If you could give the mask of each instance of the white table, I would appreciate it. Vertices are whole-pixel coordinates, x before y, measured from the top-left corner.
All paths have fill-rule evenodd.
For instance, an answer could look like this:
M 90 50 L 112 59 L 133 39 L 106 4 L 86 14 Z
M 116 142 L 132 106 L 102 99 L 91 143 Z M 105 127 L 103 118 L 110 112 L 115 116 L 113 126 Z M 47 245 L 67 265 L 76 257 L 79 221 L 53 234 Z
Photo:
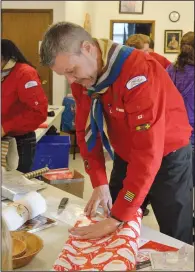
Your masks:
M 49 105 L 48 107 L 48 111 L 53 111 L 55 112 L 55 116 L 53 117 L 47 117 L 46 124 L 47 122 L 48 126 L 47 128 L 40 128 L 35 131 L 36 135 L 36 138 L 37 142 L 43 137 L 52 125 L 55 125 L 58 130 L 60 129 L 61 117 L 61 115 L 64 109 L 64 106 Z
M 51 271 L 53 265 L 58 255 L 61 251 L 65 242 L 68 238 L 68 230 L 70 227 L 67 223 L 58 222 L 58 225 L 49 228 L 36 233 L 36 234 L 42 238 L 44 243 L 44 247 L 36 257 L 32 261 L 30 264 L 22 268 L 18 269 L 18 271 Z M 49 216 L 55 210 L 51 203 L 53 198 L 58 203 L 63 197 L 67 197 L 71 200 L 69 202 L 75 202 L 84 207 L 85 201 L 75 196 L 58 189 L 52 186 L 48 185 L 47 189 L 42 190 L 40 193 L 44 196 L 49 205 L 48 210 L 44 215 Z M 171 246 L 179 248 L 184 244 L 181 241 L 174 239 L 159 232 L 151 229 L 145 226 L 142 226 L 141 233 L 141 237 L 147 239 L 162 243 Z

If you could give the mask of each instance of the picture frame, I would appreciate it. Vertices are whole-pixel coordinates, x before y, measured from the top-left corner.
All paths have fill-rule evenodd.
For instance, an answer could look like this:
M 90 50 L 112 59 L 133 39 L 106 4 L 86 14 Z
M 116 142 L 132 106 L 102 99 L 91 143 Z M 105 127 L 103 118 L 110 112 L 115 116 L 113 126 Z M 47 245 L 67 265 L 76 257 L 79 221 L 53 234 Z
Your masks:
M 144 1 L 119 1 L 119 13 L 124 14 L 143 14 L 144 10 Z
M 180 52 L 180 45 L 183 32 L 182 30 L 165 30 L 164 37 L 164 53 L 175 53 L 175 54 Z

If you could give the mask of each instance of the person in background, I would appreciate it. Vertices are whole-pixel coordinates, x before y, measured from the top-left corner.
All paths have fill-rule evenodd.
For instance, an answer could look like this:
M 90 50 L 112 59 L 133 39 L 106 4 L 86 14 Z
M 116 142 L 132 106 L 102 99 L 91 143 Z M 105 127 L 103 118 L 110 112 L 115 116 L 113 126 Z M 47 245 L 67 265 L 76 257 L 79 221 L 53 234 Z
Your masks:
M 170 65 L 167 69 L 167 71 L 173 82 L 183 97 L 186 108 L 188 114 L 189 122 L 193 128 L 194 128 L 194 80 L 195 73 L 194 46 L 195 42 L 194 37 L 194 32 L 187 32 L 182 38 L 180 48 L 180 52 L 175 63 Z M 195 187 L 194 164 L 194 130 L 195 129 L 193 129 L 191 137 L 192 148 L 193 152 L 193 177 L 194 187 Z M 193 222 L 194 228 L 195 226 L 195 219 L 194 217 Z
M 2 217 L 1 226 L 1 246 L 1 258 L 2 256 L 1 263 L 1 271 L 12 271 L 12 239 L 10 233 L 6 224 L 5 220 Z
M 149 53 L 154 52 L 154 41 L 150 36 L 149 47 L 148 51 Z
M 1 100 L 2 104 L 1 113 L 1 137 L 6 136 L 4 135 L 15 137 L 17 145 L 19 160 L 18 170 L 24 173 L 30 172 L 32 166 L 35 153 L 36 143 L 36 136 L 34 131 L 46 120 L 47 116 L 48 101 L 43 88 L 42 88 L 39 76 L 36 70 L 31 63 L 27 61 L 15 44 L 11 40 L 3 39 L 1 41 Z
M 188 32 L 183 36 L 181 41 L 180 52 L 175 63 L 170 65 L 167 69 L 167 71 L 173 82 L 183 97 L 186 108 L 188 115 L 190 125 L 194 128 L 194 77 L 195 73 L 194 46 L 195 41 L 194 38 L 194 32 Z M 193 149 L 193 155 L 194 153 L 194 129 L 193 129 L 191 137 L 191 141 Z
M 149 36 L 142 34 L 136 34 L 129 36 L 129 37 L 126 42 L 126 45 L 130 46 L 150 54 L 153 58 L 154 58 L 166 69 L 171 63 L 170 61 L 163 56 L 153 51 L 152 52 L 150 48 L 151 44 L 151 39 Z M 154 47 L 154 44 L 153 45 Z

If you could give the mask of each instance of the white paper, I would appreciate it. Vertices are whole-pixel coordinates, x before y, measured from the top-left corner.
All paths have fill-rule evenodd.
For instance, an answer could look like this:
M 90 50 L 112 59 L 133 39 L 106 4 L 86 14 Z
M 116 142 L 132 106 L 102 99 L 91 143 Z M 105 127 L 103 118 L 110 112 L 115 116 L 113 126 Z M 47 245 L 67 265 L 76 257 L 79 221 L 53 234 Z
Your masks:
M 15 201 L 23 197 L 24 197 L 24 195 L 30 192 L 40 190 L 45 188 L 48 186 L 43 181 L 35 180 L 30 180 L 26 178 L 20 173 L 16 171 L 12 171 L 8 172 L 9 171 L 3 171 L 2 176 L 2 196 L 9 199 L 13 201 Z
M 142 247 L 142 246 L 148 242 L 150 241 L 148 239 L 144 239 L 140 237 L 138 245 L 138 248 Z
M 9 230 L 12 231 L 16 230 L 24 224 L 28 219 L 28 210 L 23 206 L 9 206 L 5 208 L 3 208 L 2 213 L 2 215 L 6 223 Z M 18 213 L 18 208 L 19 210 L 20 213 Z
M 32 219 L 41 214 L 45 212 L 47 208 L 45 199 L 38 193 L 36 192 L 31 192 L 27 194 L 23 198 L 15 202 L 10 204 L 2 210 L 2 215 L 6 222 L 9 230 L 12 231 L 16 230 L 24 224 L 27 220 Z
M 40 214 L 45 213 L 47 208 L 45 199 L 38 193 L 36 192 L 30 192 L 21 199 L 15 202 L 16 203 L 21 204 L 26 207 L 28 208 L 29 214 L 29 219 L 33 219 L 34 218 Z

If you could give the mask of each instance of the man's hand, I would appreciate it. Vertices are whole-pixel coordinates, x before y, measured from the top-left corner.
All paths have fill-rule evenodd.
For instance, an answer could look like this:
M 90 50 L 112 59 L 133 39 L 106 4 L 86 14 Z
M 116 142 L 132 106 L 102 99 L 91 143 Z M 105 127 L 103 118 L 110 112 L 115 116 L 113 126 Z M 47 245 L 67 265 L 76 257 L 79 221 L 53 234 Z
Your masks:
M 91 197 L 84 210 L 87 216 L 95 216 L 98 206 L 101 205 L 104 211 L 104 215 L 107 216 L 108 216 L 112 207 L 112 201 L 108 185 L 102 185 L 100 186 L 95 188 Z
M 2 126 L 1 127 L 1 137 L 4 137 L 5 135 L 5 133 Z
M 68 231 L 73 235 L 79 236 L 80 239 L 91 239 L 100 238 L 109 234 L 113 233 L 121 223 L 121 222 L 118 221 L 112 218 L 108 218 L 104 220 L 89 226 L 81 227 L 74 227 Z

